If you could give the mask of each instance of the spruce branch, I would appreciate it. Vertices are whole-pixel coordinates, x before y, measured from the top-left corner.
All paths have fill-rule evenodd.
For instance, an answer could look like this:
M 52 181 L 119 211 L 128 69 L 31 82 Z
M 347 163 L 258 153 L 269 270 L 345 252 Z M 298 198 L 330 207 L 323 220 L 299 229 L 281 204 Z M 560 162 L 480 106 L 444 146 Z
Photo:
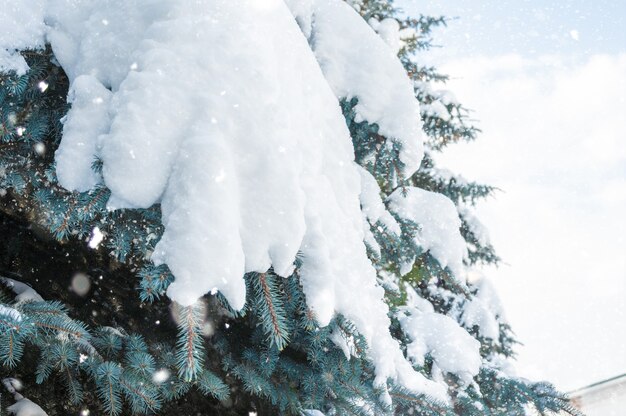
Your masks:
M 263 326 L 271 345 L 276 345 L 279 350 L 284 349 L 289 341 L 289 327 L 287 323 L 287 317 L 278 283 L 279 277 L 271 273 L 253 273 L 249 278 L 256 314 Z
M 204 307 L 198 302 L 191 306 L 183 306 L 176 304 L 175 305 L 178 316 L 178 333 L 176 357 L 179 377 L 188 382 L 195 380 L 203 365 L 204 361 L 204 343 L 202 337 L 202 323 L 204 311 Z

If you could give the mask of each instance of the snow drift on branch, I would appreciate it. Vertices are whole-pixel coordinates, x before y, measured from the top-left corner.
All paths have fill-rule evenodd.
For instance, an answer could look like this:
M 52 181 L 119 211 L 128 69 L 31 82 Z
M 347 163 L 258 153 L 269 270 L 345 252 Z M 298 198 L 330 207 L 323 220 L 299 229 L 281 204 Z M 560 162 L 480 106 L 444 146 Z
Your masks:
M 396 190 L 388 197 L 388 206 L 391 211 L 400 217 L 414 222 L 420 225 L 420 230 L 416 237 L 417 244 L 432 255 L 440 264 L 442 268 L 449 268 L 456 278 L 463 281 L 463 260 L 467 253 L 465 242 L 459 230 L 461 226 L 461 221 L 454 203 L 444 195 L 414 187 L 404 187 Z M 402 266 L 402 274 L 408 273 L 413 268 L 413 262 Z
M 103 182 L 113 192 L 108 204 L 111 209 L 145 207 L 161 202 L 165 232 L 152 257 L 156 263 L 167 263 L 176 279 L 167 292 L 172 299 L 187 306 L 212 289 L 221 290 L 234 308 L 241 308 L 245 300 L 244 272 L 265 272 L 271 265 L 279 275 L 290 275 L 297 252 L 302 251 L 301 279 L 308 302 L 322 325 L 328 324 L 336 311 L 353 321 L 369 345 L 379 385 L 391 378 L 414 390 L 444 398 L 444 390 L 414 371 L 389 333 L 388 309 L 365 249 L 359 198 L 361 186 L 351 141 L 337 98 L 358 98 L 357 115 L 380 126 L 380 132 L 400 144 L 405 177 L 418 168 L 422 156 L 419 111 L 411 85 L 395 55 L 358 14 L 340 0 L 302 2 L 294 11 L 300 26 L 283 0 L 245 1 L 219 0 L 190 2 L 146 0 L 136 2 L 51 0 L 33 3 L 41 20 L 33 23 L 36 33 L 0 43 L 0 50 L 10 55 L 15 48 L 38 47 L 49 41 L 57 59 L 70 78 L 70 111 L 65 119 L 63 140 L 56 154 L 59 182 L 69 189 L 85 191 L 101 180 L 90 171 L 94 155 L 103 160 Z
M 451 317 L 435 312 L 430 302 L 418 296 L 413 289 L 407 287 L 407 306 L 401 307 L 397 317 L 404 332 L 411 341 L 407 346 L 407 356 L 419 365 L 423 365 L 427 354 L 431 355 L 436 366 L 445 373 L 454 373 L 466 384 L 471 383 L 474 376 L 478 374 L 482 361 L 480 353 L 480 343 L 467 332 Z
M 355 109 L 358 122 L 365 121 L 378 124 L 380 134 L 398 142 L 401 146 L 400 159 L 404 166 L 403 173 L 405 177 L 409 177 L 418 169 L 423 156 L 419 105 L 415 98 L 412 85 L 402 65 L 395 55 L 398 52 L 390 47 L 346 2 L 337 0 L 287 0 L 309 42 L 329 84 L 339 99 L 359 98 Z

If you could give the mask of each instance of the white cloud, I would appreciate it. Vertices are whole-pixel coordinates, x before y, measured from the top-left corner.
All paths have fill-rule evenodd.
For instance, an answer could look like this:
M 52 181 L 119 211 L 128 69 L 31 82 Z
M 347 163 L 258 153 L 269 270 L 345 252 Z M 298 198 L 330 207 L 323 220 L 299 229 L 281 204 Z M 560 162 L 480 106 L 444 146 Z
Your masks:
M 479 179 L 502 188 L 504 192 L 480 207 L 481 218 L 490 229 L 492 240 L 508 265 L 487 272 L 496 282 L 512 325 L 525 347 L 519 349 L 520 372 L 530 377 L 551 379 L 564 389 L 574 388 L 626 371 L 626 216 L 626 54 L 612 56 L 595 55 L 580 63 L 556 56 L 528 59 L 515 55 L 465 59 L 447 64 L 443 71 L 462 78 L 452 80 L 449 87 L 463 103 L 474 109 L 484 132 L 476 142 L 452 147 L 439 159 L 442 163 L 467 177 Z

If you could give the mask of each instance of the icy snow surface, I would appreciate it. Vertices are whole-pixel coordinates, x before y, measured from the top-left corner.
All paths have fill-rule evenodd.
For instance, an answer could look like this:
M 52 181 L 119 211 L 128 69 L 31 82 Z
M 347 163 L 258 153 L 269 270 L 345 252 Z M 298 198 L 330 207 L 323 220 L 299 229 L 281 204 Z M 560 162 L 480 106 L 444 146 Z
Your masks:
M 443 268 L 448 267 L 458 280 L 463 280 L 463 260 L 467 253 L 465 242 L 460 232 L 461 221 L 454 203 L 448 198 L 441 194 L 427 191 L 414 187 L 404 187 L 396 190 L 388 197 L 388 208 L 401 217 L 416 223 L 421 227 L 415 240 L 426 251 L 427 249 Z M 408 273 L 414 264 L 403 265 L 403 273 Z
M 152 257 L 156 263 L 167 263 L 176 278 L 167 295 L 186 306 L 213 289 L 220 290 L 236 310 L 245 304 L 244 272 L 267 270 L 271 265 L 279 275 L 290 275 L 298 249 L 303 253 L 301 279 L 308 302 L 323 326 L 338 312 L 352 320 L 369 345 L 379 385 L 391 378 L 410 388 L 445 400 L 445 389 L 414 371 L 389 333 L 388 310 L 364 246 L 363 220 L 360 208 L 361 176 L 355 164 L 352 144 L 337 98 L 358 98 L 357 114 L 364 120 L 378 124 L 382 133 L 401 143 L 406 176 L 417 170 L 423 154 L 418 105 L 408 78 L 394 53 L 354 10 L 339 0 L 290 2 L 291 11 L 282 0 L 246 1 L 217 0 L 189 2 L 146 0 L 135 2 L 49 0 L 46 4 L 47 40 L 70 79 L 72 107 L 64 121 L 64 138 L 56 156 L 59 181 L 69 189 L 86 190 L 100 180 L 89 170 L 94 154 L 103 160 L 103 181 L 113 192 L 108 204 L 111 209 L 145 207 L 161 202 L 165 232 Z

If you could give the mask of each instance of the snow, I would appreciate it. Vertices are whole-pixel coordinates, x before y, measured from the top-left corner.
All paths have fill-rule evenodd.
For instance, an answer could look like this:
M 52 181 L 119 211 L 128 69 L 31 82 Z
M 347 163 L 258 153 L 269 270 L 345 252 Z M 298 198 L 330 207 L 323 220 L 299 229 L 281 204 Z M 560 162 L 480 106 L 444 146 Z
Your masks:
M 165 369 L 160 369 L 155 372 L 154 373 L 152 379 L 155 383 L 159 384 L 163 383 L 169 379 L 171 375 L 170 371 L 168 369 L 164 368 Z
M 44 410 L 36 404 L 23 396 L 19 392 L 23 386 L 20 380 L 15 378 L 2 378 L 2 383 L 7 391 L 12 395 L 16 403 L 6 408 L 8 414 L 16 416 L 48 416 Z
M 18 391 L 22 390 L 23 386 L 22 382 L 18 379 L 14 378 L 4 378 L 3 380 L 2 378 L 2 383 L 6 389 L 9 393 L 13 394 L 17 392 Z
M 90 75 L 96 78 L 106 87 L 116 91 L 127 77 L 135 62 L 134 55 L 140 43 L 150 39 L 146 32 L 149 26 L 160 18 L 164 18 L 171 11 L 172 1 L 142 0 L 128 4 L 118 0 L 103 2 L 91 1 L 76 2 L 69 0 L 49 0 L 45 19 L 48 25 L 47 38 L 51 45 L 55 56 L 72 81 L 82 75 Z
M 0 71 L 9 71 L 13 70 L 19 75 L 23 75 L 28 70 L 28 66 L 26 62 L 22 56 L 14 52 L 10 52 L 5 49 L 0 48 Z
M 343 352 L 346 359 L 349 360 L 352 354 L 353 348 L 349 344 L 348 340 L 342 332 L 342 331 L 334 327 L 329 337 L 330 340 Z
M 478 374 L 481 363 L 481 358 L 479 353 L 480 343 L 469 334 L 450 317 L 436 313 L 416 313 L 399 320 L 403 330 L 413 341 L 407 345 L 407 355 L 417 363 L 422 364 L 426 353 L 430 353 L 441 370 L 458 375 L 466 383 L 470 383 L 473 377 Z
M 314 409 L 306 409 L 303 411 L 304 415 L 305 416 L 326 416 L 321 411 Z
M 22 314 L 17 310 L 13 308 L 5 306 L 0 304 L 0 315 L 2 315 L 7 316 L 13 320 L 18 322 L 22 320 Z
M 386 290 L 397 293 L 400 293 L 400 288 L 399 288 L 396 274 L 390 272 L 383 269 L 378 271 L 378 278 L 380 283 Z
M 429 104 L 423 104 L 421 107 L 421 111 L 423 115 L 439 118 L 445 121 L 450 121 L 451 117 L 450 113 L 442 102 L 438 100 L 434 100 Z
M 454 203 L 442 194 L 427 191 L 414 187 L 404 187 L 396 190 L 388 198 L 388 208 L 399 216 L 419 224 L 420 229 L 416 237 L 416 243 L 431 254 L 440 264 L 443 268 L 448 267 L 458 280 L 463 280 L 463 260 L 467 253 L 465 241 L 460 233 L 461 221 Z M 410 271 L 410 267 L 406 267 L 405 272 Z
M 4 286 L 13 291 L 16 295 L 16 302 L 25 302 L 32 301 L 39 302 L 44 300 L 36 291 L 26 284 L 13 279 L 8 278 L 0 276 L 0 281 Z
M 287 6 L 295 18 L 298 24 L 306 38 L 309 38 L 311 36 L 313 21 L 313 6 L 316 0 L 284 0 Z
M 482 246 L 486 246 L 490 244 L 490 238 L 488 229 L 484 225 L 477 217 L 473 211 L 468 207 L 463 205 L 459 205 L 457 210 L 466 223 L 469 229 L 474 235 L 478 243 Z
M 380 258 L 381 254 L 381 248 L 374 235 L 371 229 L 371 227 L 369 223 L 364 217 L 363 222 L 364 242 L 369 249 L 372 250 L 376 258 Z
M 48 416 L 47 414 L 40 406 L 26 398 L 23 397 L 19 394 L 15 394 L 17 402 L 8 407 L 7 410 L 10 415 L 19 416 Z
M 369 24 L 380 36 L 394 53 L 398 53 L 402 47 L 400 31 L 400 26 L 397 20 L 393 18 L 386 18 L 380 21 L 373 17 L 368 20 Z
M 453 319 L 447 316 L 434 312 L 432 305 L 427 301 L 419 297 L 415 292 L 408 288 L 408 306 L 401 308 L 398 318 L 403 331 L 412 340 L 407 346 L 407 356 L 418 365 L 424 365 L 425 354 L 431 354 L 437 367 L 444 372 L 456 374 L 466 384 L 471 383 L 474 376 L 478 374 L 482 361 L 480 354 L 480 343 L 465 330 Z
M 94 142 L 104 163 L 104 181 L 113 194 L 109 204 L 110 208 L 147 207 L 161 200 L 166 231 L 154 255 L 155 262 L 167 262 L 177 279 L 168 292 L 174 300 L 187 304 L 217 286 L 237 309 L 243 306 L 245 291 L 242 276 L 245 271 L 265 271 L 271 264 L 279 274 L 288 275 L 304 234 L 304 195 L 299 181 L 301 154 L 294 140 L 285 107 L 276 113 L 278 103 L 295 98 L 295 91 L 289 99 L 279 87 L 282 78 L 298 81 L 277 63 L 278 58 L 268 42 L 262 42 L 265 28 L 254 25 L 252 13 L 239 22 L 233 6 L 217 4 L 181 5 L 164 2 L 171 10 L 139 16 L 140 9 L 125 10 L 140 23 L 130 30 L 117 24 L 126 20 L 105 7 L 90 14 L 75 12 L 85 21 L 100 22 L 105 15 L 110 23 L 92 34 L 85 25 L 82 30 L 75 30 L 70 19 L 61 13 L 51 42 L 76 79 L 72 81 L 73 88 L 83 76 L 80 71 L 96 74 L 100 82 L 113 88 L 110 100 L 101 86 L 96 96 L 105 98 L 99 102 L 87 99 L 74 103 L 66 121 L 62 149 L 76 149 L 70 133 L 77 132 L 89 148 Z M 66 162 L 57 156 L 59 176 L 62 184 L 69 188 L 82 188 L 90 184 L 85 181 L 88 165 L 76 166 L 69 154 Z M 85 136 L 83 128 L 70 126 L 74 114 L 82 121 L 91 114 L 97 122 L 87 121 L 95 129 Z M 198 56 L 193 52 L 208 43 L 220 46 Z M 238 28 L 248 36 L 244 39 L 229 35 Z M 345 158 L 327 163 L 349 165 L 351 160 Z M 286 40 L 282 43 L 289 50 L 299 43 Z M 119 57 L 110 57 L 111 50 L 123 50 Z M 297 85 L 298 94 L 304 94 L 307 86 Z M 307 109 L 300 105 L 300 116 L 305 118 Z M 269 7 L 262 12 L 275 14 L 275 8 Z M 241 56 L 233 56 L 231 50 L 242 50 Z M 65 169 L 71 173 L 67 179 L 61 174 Z M 258 154 L 268 155 L 266 159 L 254 158 Z M 63 38 L 58 46 L 53 38 Z M 283 7 L 283 22 L 288 17 Z
M 490 281 L 486 277 L 481 277 L 474 285 L 477 289 L 476 293 L 473 297 L 464 307 L 461 317 L 461 321 L 466 327 L 471 328 L 477 325 L 480 336 L 497 340 L 499 336 L 499 323 L 505 319 L 503 309 L 495 289 Z
M 28 70 L 28 66 L 22 56 L 15 51 L 20 50 L 38 48 L 42 47 L 44 43 L 45 26 L 43 17 L 45 0 L 31 0 L 24 2 L 3 0 L 0 4 L 0 19 L 2 30 L 0 30 L 0 71 L 7 71 L 14 70 L 17 74 L 22 75 Z
M 100 328 L 104 329 L 103 330 L 121 338 L 123 338 L 125 337 L 124 333 L 121 332 L 120 329 L 114 327 L 108 326 L 104 326 Z
M 423 157 L 423 142 L 418 101 L 414 95 L 413 85 L 396 55 L 383 40 L 361 17 L 356 11 L 342 0 L 309 0 L 310 7 L 292 9 L 298 21 L 315 21 L 311 27 L 306 26 L 301 29 L 308 35 L 311 46 L 329 84 L 339 99 L 349 99 L 356 97 L 359 101 L 355 109 L 358 121 L 364 120 L 372 124 L 378 124 L 380 134 L 398 141 L 402 147 L 399 159 L 405 164 L 404 177 L 409 177 L 418 169 Z M 303 10 L 310 10 L 311 16 L 303 15 Z
M 108 111 L 111 94 L 96 78 L 90 75 L 82 75 L 75 79 L 68 94 L 68 102 L 72 104 L 72 109 L 63 120 L 63 139 L 55 154 L 57 177 L 66 189 L 84 192 L 94 187 L 100 180 L 98 175 L 91 169 L 96 149 L 97 137 L 107 132 L 110 122 Z
M 371 225 L 375 225 L 380 221 L 387 229 L 397 235 L 401 235 L 401 228 L 397 222 L 385 207 L 381 197 L 381 192 L 375 178 L 366 170 L 360 166 L 357 166 L 361 180 L 361 189 L 360 198 L 361 208 L 364 216 Z
M 447 90 L 440 89 L 434 90 L 431 83 L 418 81 L 414 83 L 416 87 L 423 95 L 430 96 L 432 101 L 428 104 L 421 104 L 421 111 L 423 115 L 442 119 L 447 122 L 451 120 L 452 116 L 447 107 L 448 105 L 456 106 L 460 104 L 453 93 Z
M 103 240 L 104 239 L 104 235 L 99 228 L 100 227 L 94 227 L 92 231 L 92 234 L 88 242 L 88 246 L 93 249 L 97 249 Z
M 448 90 L 436 90 L 432 95 L 438 99 L 442 104 L 446 106 L 451 105 L 459 105 L 459 102 L 454 93 Z
M 401 144 L 405 177 L 418 169 L 423 153 L 419 108 L 410 81 L 395 54 L 358 14 L 341 0 L 290 2 L 291 11 L 282 0 L 232 2 L 225 0 L 188 2 L 145 0 L 135 3 L 113 0 L 104 3 L 49 0 L 45 18 L 48 38 L 56 58 L 70 78 L 71 101 L 57 158 L 59 183 L 70 189 L 85 190 L 101 180 L 86 169 L 96 155 L 103 161 L 103 183 L 113 192 L 107 206 L 111 209 L 148 207 L 161 202 L 164 233 L 151 258 L 157 264 L 166 263 L 176 278 L 166 292 L 173 301 L 188 306 L 216 287 L 235 309 L 241 309 L 245 301 L 244 272 L 265 272 L 270 266 L 281 276 L 291 275 L 297 252 L 302 252 L 301 281 L 308 303 L 320 324 L 326 326 L 337 312 L 351 320 L 368 344 L 378 386 L 392 379 L 414 391 L 445 400 L 445 389 L 414 370 L 389 332 L 390 322 L 382 288 L 377 285 L 376 272 L 366 255 L 360 197 L 362 176 L 354 161 L 354 149 L 337 98 L 358 98 L 357 116 L 380 126 L 380 132 Z M 376 211 L 381 206 L 370 191 L 363 201 Z M 386 210 L 378 217 L 394 226 Z
M 444 168 L 431 168 L 430 172 L 434 179 L 435 178 L 448 183 L 452 181 L 459 185 L 464 186 L 469 183 L 467 179 L 460 175 L 454 173 L 448 169 Z
M 401 28 L 399 22 L 394 18 L 386 18 L 381 21 L 377 20 L 374 16 L 368 20 L 369 25 L 375 30 L 395 54 L 398 54 L 403 47 L 406 46 L 406 41 L 415 38 L 417 34 L 415 29 L 411 27 Z

